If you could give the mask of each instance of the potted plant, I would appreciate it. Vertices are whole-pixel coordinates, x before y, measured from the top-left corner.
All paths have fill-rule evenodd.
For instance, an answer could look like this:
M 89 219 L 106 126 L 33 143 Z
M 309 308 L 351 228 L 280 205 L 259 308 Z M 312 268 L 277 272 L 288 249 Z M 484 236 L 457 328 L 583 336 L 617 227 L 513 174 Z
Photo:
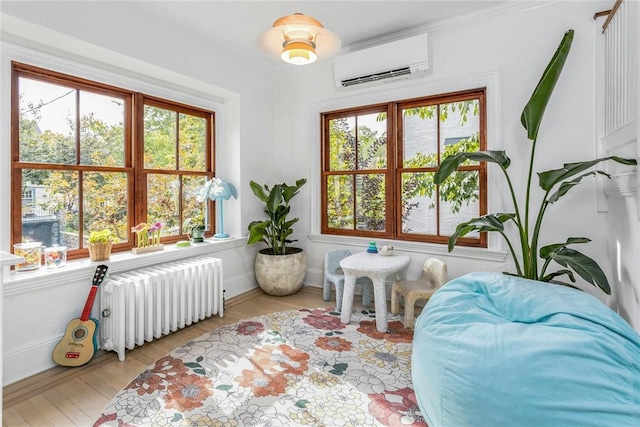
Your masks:
M 248 226 L 249 233 L 248 244 L 263 242 L 268 247 L 258 252 L 255 262 L 255 274 L 257 282 L 263 291 L 271 295 L 282 296 L 293 294 L 299 290 L 303 283 L 307 267 L 306 256 L 302 249 L 290 246 L 295 240 L 289 239 L 293 233 L 293 225 L 300 219 L 296 218 L 291 219 L 287 218 L 291 208 L 290 203 L 293 197 L 298 194 L 301 187 L 306 183 L 306 179 L 298 179 L 294 185 L 277 184 L 270 188 L 266 185 L 261 185 L 253 181 L 250 182 L 250 187 L 257 198 L 264 203 L 267 219 L 263 220 L 253 221 Z
M 88 246 L 90 257 L 92 261 L 101 261 L 110 259 L 112 244 L 118 240 L 111 230 L 105 228 L 101 230 L 96 230 L 89 233 Z
M 562 168 L 537 173 L 538 183 L 544 194 L 537 215 L 533 218 L 530 198 L 533 174 L 534 157 L 539 127 L 547 104 L 569 53 L 574 34 L 573 30 L 569 30 L 565 34 L 555 53 L 522 113 L 520 121 L 527 132 L 527 136 L 532 142 L 524 201 L 524 209 L 520 208 L 512 182 L 507 170 L 511 162 L 504 151 L 463 152 L 447 157 L 442 163 L 434 178 L 435 184 L 440 184 L 468 160 L 489 162 L 497 165 L 504 174 L 513 205 L 513 212 L 489 214 L 459 224 L 449 239 L 448 246 L 449 251 L 453 250 L 457 240 L 471 232 L 498 232 L 504 237 L 514 261 L 517 276 L 535 280 L 556 282 L 556 277 L 566 275 L 571 282 L 575 282 L 574 272 L 590 283 L 598 287 L 605 293 L 610 294 L 610 287 L 604 272 L 592 258 L 568 246 L 590 242 L 587 237 L 570 237 L 564 242 L 547 245 L 538 249 L 539 238 L 544 216 L 548 208 L 581 182 L 583 178 L 599 174 L 610 178 L 610 174 L 592 167 L 604 161 L 613 161 L 626 165 L 636 165 L 636 160 L 610 156 L 588 161 L 564 164 Z M 515 226 L 520 246 L 519 255 L 505 230 L 506 223 Z M 549 273 L 548 268 L 552 260 L 564 268 Z
M 204 216 L 200 214 L 193 217 L 186 218 L 183 222 L 183 229 L 186 233 L 190 240 L 195 243 L 204 242 L 205 227 Z

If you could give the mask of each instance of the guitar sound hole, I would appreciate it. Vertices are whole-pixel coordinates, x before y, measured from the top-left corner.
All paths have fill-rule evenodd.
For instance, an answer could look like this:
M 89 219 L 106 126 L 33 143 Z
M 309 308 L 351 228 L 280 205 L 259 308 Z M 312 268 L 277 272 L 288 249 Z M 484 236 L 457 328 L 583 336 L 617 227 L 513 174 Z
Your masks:
M 73 338 L 78 341 L 84 339 L 87 335 L 87 330 L 83 327 L 82 327 L 74 330 L 73 334 Z

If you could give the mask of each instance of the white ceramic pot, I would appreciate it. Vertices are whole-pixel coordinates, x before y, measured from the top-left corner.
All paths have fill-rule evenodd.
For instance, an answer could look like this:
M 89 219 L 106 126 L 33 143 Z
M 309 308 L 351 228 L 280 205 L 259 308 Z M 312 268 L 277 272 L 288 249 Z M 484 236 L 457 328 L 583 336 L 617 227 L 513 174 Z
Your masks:
M 306 274 L 307 264 L 305 253 L 299 248 L 289 248 L 289 253 L 286 255 L 271 255 L 269 249 L 260 250 L 256 256 L 255 265 L 255 277 L 261 289 L 267 294 L 277 296 L 284 296 L 296 293 L 302 286 Z

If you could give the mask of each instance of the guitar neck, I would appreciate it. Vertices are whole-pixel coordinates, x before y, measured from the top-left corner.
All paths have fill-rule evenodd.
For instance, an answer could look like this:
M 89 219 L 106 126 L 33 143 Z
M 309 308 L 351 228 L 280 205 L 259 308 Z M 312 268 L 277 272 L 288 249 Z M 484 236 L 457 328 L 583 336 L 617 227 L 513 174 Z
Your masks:
M 97 293 L 98 286 L 92 286 L 80 319 L 80 320 L 85 321 L 87 321 L 90 317 L 90 316 L 95 298 L 95 297 Z

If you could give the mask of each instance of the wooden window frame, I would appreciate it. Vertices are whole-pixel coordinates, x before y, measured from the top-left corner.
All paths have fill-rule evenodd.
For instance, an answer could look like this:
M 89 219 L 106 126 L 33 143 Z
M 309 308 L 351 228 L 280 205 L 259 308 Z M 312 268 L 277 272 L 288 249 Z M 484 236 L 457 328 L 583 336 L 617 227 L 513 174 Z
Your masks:
M 127 210 L 127 221 L 131 228 L 136 224 L 147 221 L 146 186 L 146 174 L 155 171 L 151 169 L 144 169 L 144 118 L 143 111 L 145 103 L 157 105 L 169 106 L 172 110 L 205 118 L 206 122 L 206 152 L 205 171 L 176 170 L 172 171 L 162 170 L 162 173 L 181 175 L 203 176 L 209 179 L 215 176 L 215 112 L 181 103 L 152 96 L 106 84 L 13 61 L 11 65 L 11 232 L 11 245 L 22 242 L 22 169 L 60 170 L 76 171 L 80 174 L 87 172 L 115 172 L 127 174 Z M 19 107 L 19 77 L 24 77 L 49 83 L 58 84 L 78 90 L 121 98 L 124 104 L 124 165 L 116 167 L 110 166 L 82 165 L 78 161 L 74 164 L 54 164 L 27 162 L 20 162 Z M 135 244 L 134 233 L 129 230 L 127 242 L 113 244 L 113 252 L 130 250 Z M 212 236 L 215 232 L 215 210 L 213 202 L 209 201 L 208 218 L 211 225 L 205 236 Z M 69 249 L 67 253 L 68 260 L 88 257 L 88 248 L 82 247 L 77 249 Z M 165 237 L 161 239 L 162 243 L 172 243 L 186 238 L 186 233 Z M 82 242 L 84 230 L 80 227 L 78 239 Z M 82 206 L 82 189 L 79 188 L 79 202 Z M 79 211 L 79 224 L 82 224 L 82 209 Z M 76 120 L 79 120 L 80 111 L 76 111 Z M 76 144 L 80 144 L 79 134 L 76 138 Z M 179 199 L 182 203 L 182 193 Z M 76 156 L 80 155 L 77 149 Z M 76 132 L 80 132 L 79 126 Z
M 321 233 L 325 234 L 399 240 L 441 244 L 447 244 L 449 235 L 431 235 L 402 232 L 402 218 L 400 214 L 402 207 L 401 195 L 402 173 L 407 171 L 424 172 L 435 172 L 439 166 L 426 168 L 412 169 L 403 167 L 403 124 L 399 117 L 403 109 L 419 106 L 444 104 L 473 99 L 479 99 L 479 151 L 486 150 L 487 145 L 486 88 L 480 88 L 416 98 L 331 111 L 321 113 Z M 386 205 L 385 223 L 385 232 L 358 230 L 355 223 L 353 229 L 345 229 L 329 228 L 327 187 L 328 177 L 338 175 L 356 175 L 361 171 L 356 170 L 342 171 L 330 171 L 330 151 L 330 128 L 329 124 L 331 120 L 366 114 L 373 112 L 387 112 L 387 168 L 385 172 L 385 194 Z M 487 214 L 487 169 L 486 162 L 480 162 L 476 165 L 463 166 L 459 169 L 465 171 L 478 170 L 479 192 L 479 216 Z M 480 233 L 478 238 L 459 238 L 457 244 L 464 246 L 487 248 L 487 233 Z M 438 166 L 440 162 L 440 142 L 438 137 Z M 440 221 L 439 208 L 436 212 L 438 224 Z M 436 204 L 440 203 L 438 192 L 436 192 Z

